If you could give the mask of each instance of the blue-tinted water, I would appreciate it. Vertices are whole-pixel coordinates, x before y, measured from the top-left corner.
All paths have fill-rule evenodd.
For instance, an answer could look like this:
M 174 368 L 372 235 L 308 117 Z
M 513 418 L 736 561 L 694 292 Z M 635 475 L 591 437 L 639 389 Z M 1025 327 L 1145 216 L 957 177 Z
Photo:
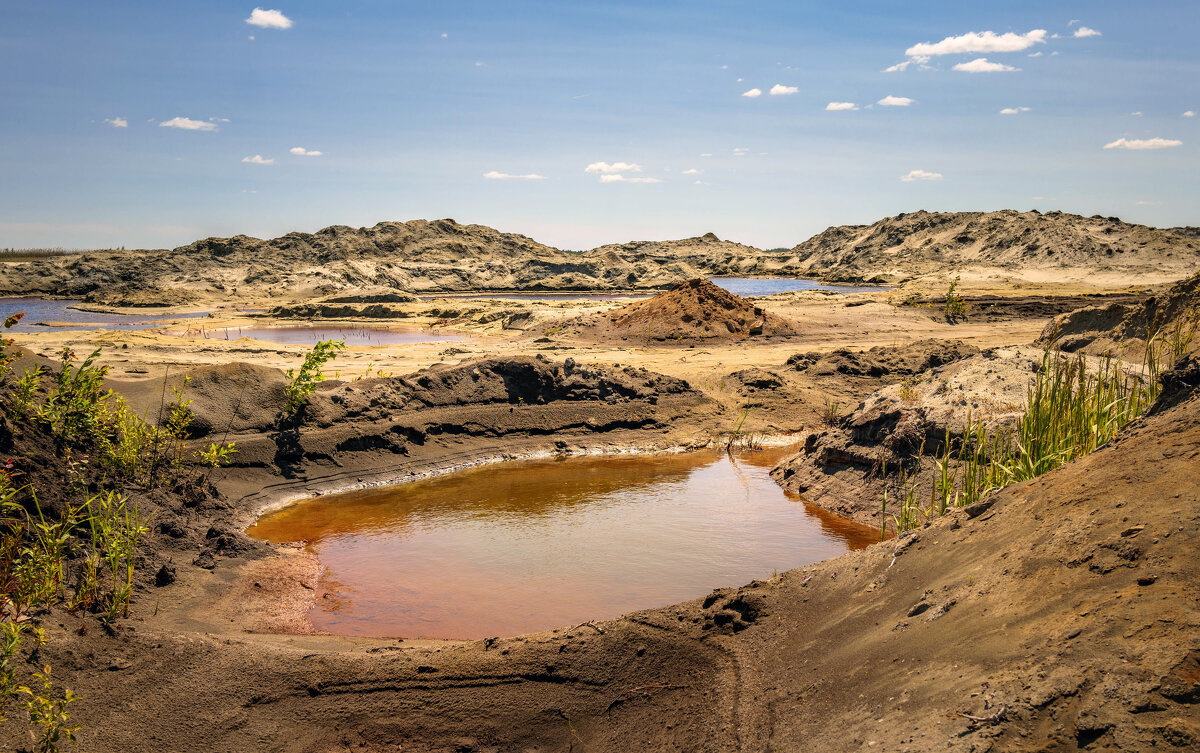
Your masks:
M 98 329 L 121 330 L 139 330 L 159 326 L 166 321 L 177 319 L 204 317 L 207 312 L 162 315 L 148 314 L 127 315 L 82 311 L 68 307 L 81 301 L 77 300 L 56 300 L 33 298 L 0 298 L 0 320 L 22 311 L 25 315 L 19 323 L 8 331 L 27 332 L 46 331 L 45 323 L 67 323 L 53 328 L 57 330 L 87 330 Z

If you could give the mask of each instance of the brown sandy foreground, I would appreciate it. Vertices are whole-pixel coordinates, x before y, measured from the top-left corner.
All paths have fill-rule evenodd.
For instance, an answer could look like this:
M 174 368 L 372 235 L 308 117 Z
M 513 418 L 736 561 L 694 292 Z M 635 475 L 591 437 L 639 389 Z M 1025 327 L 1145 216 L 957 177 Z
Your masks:
M 154 517 L 143 547 L 132 615 L 105 631 L 94 616 L 51 610 L 34 615 L 49 639 L 28 661 L 53 665 L 55 679 L 83 697 L 71 710 L 84 751 L 486 751 L 1163 750 L 1200 748 L 1200 546 L 1200 375 L 1195 360 L 1179 363 L 1156 407 L 1093 455 L 864 550 L 689 602 L 530 635 L 471 642 L 350 638 L 316 634 L 306 620 L 321 566 L 301 548 L 267 546 L 240 533 L 263 511 L 311 493 L 410 479 L 474 464 L 535 455 L 690 448 L 740 440 L 798 442 L 797 450 L 833 448 L 809 462 L 801 451 L 777 469 L 785 485 L 807 478 L 817 504 L 878 526 L 851 423 L 891 430 L 888 396 L 905 389 L 903 414 L 918 411 L 933 432 L 948 389 L 963 387 L 963 403 L 1005 412 L 1030 372 L 1019 349 L 1034 345 L 1054 316 L 1092 305 L 1055 321 L 1080 350 L 1137 346 L 1132 327 L 1149 312 L 1195 311 L 1192 288 L 1067 291 L 974 295 L 967 320 L 948 321 L 936 295 L 904 303 L 887 290 L 849 296 L 804 291 L 732 303 L 699 285 L 674 290 L 655 306 L 619 301 L 402 300 L 350 302 L 321 325 L 431 328 L 467 338 L 456 342 L 354 347 L 335 361 L 299 425 L 280 423 L 285 368 L 296 366 L 307 348 L 237 338 L 237 329 L 298 323 L 287 302 L 259 317 L 220 308 L 210 317 L 139 332 L 40 332 L 13 336 L 28 352 L 18 369 L 61 350 L 103 347 L 111 383 L 138 411 L 155 412 L 172 384 L 193 400 L 192 446 L 234 439 L 239 451 L 230 466 L 176 489 L 129 490 Z M 5 403 L 4 448 L 51 506 L 77 492 L 44 429 L 11 416 Z M 0 736 L 10 750 L 30 745 L 26 729 L 9 721 Z

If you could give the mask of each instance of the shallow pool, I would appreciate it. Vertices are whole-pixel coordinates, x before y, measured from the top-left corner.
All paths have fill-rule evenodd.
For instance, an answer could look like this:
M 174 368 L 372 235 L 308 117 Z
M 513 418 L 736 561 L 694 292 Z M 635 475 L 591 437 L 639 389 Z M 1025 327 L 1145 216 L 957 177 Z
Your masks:
M 263 517 L 247 533 L 277 543 L 306 540 L 324 569 L 311 619 L 317 629 L 346 635 L 475 639 L 519 634 L 618 616 L 630 611 L 702 596 L 715 587 L 740 585 L 876 542 L 879 533 L 835 517 L 783 492 L 767 475 L 782 451 L 729 456 L 707 451 L 673 455 L 615 456 L 507 463 L 479 468 L 421 482 L 310 499 Z

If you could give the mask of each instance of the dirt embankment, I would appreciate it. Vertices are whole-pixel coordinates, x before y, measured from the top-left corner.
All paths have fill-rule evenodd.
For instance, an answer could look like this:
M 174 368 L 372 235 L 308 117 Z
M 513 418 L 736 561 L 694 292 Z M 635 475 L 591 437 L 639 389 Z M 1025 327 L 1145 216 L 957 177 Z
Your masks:
M 693 279 L 674 286 L 666 292 L 648 299 L 632 303 L 613 311 L 600 313 L 568 321 L 547 335 L 560 339 L 579 339 L 594 342 L 616 342 L 655 345 L 660 344 L 740 341 L 754 338 L 758 340 L 791 337 L 799 334 L 799 327 L 795 322 L 767 311 L 750 300 L 737 296 L 704 279 Z
M 213 441 L 236 441 L 238 450 L 230 466 L 214 472 L 210 481 L 223 495 L 254 508 L 318 491 L 389 482 L 476 463 L 537 453 L 621 449 L 624 445 L 662 448 L 697 443 L 722 430 L 722 407 L 691 388 L 685 381 L 640 369 L 588 366 L 536 357 L 470 360 L 456 365 L 438 365 L 404 377 L 323 382 L 311 398 L 299 426 L 279 418 L 285 402 L 284 375 L 276 369 L 239 364 L 201 368 L 192 372 L 185 393 L 196 416 L 188 430 L 198 446 Z M 163 380 L 148 380 L 123 387 L 137 411 L 156 410 L 162 399 Z M 167 384 L 178 385 L 182 377 L 171 377 Z
M 180 581 L 157 590 L 153 615 L 144 594 L 137 602 L 143 617 L 109 635 L 97 629 L 81 635 L 69 615 L 40 618 L 50 637 L 40 656 L 85 700 L 71 707 L 85 749 L 98 751 L 223 750 L 509 751 L 758 750 L 996 751 L 1193 749 L 1199 744 L 1200 588 L 1194 576 L 1200 555 L 1200 502 L 1193 473 L 1200 454 L 1200 393 L 1184 378 L 1172 393 L 1175 404 L 1127 427 L 1119 438 L 1089 457 L 994 495 L 976 510 L 955 512 L 923 529 L 857 552 L 697 600 L 628 615 L 620 619 L 509 639 L 459 643 L 429 643 L 247 635 L 228 623 L 216 594 L 251 593 L 272 584 L 252 562 L 204 576 L 181 565 Z M 434 386 L 429 399 L 442 404 L 455 389 Z
M 1031 346 L 990 349 L 970 355 L 971 349 L 957 349 L 935 354 L 928 367 L 908 371 L 901 381 L 877 390 L 847 412 L 829 417 L 830 427 L 806 435 L 802 451 L 782 461 L 771 474 L 782 486 L 833 512 L 873 526 L 893 523 L 880 512 L 884 489 L 894 484 L 895 475 L 903 468 L 912 473 L 914 458 L 939 455 L 947 436 L 953 441 L 961 438 L 969 422 L 983 421 L 989 428 L 1015 421 L 1020 415 L 1030 381 L 1042 361 L 1043 349 Z M 932 472 L 928 465 L 915 477 L 922 495 L 927 495 Z M 797 367 L 804 368 L 807 361 L 796 359 Z M 819 361 L 809 368 L 822 368 Z
M 794 247 L 796 273 L 837 281 L 920 282 L 942 287 L 959 271 L 968 287 L 986 284 L 988 279 L 1023 280 L 1048 284 L 1067 281 L 1086 282 L 1089 276 L 1097 287 L 1106 275 L 1122 285 L 1154 283 L 1180 278 L 1193 272 L 1200 261 L 1200 241 L 1176 233 L 1099 216 L 1085 217 L 1058 212 L 1041 213 L 1008 211 L 942 213 L 921 211 L 886 218 L 868 226 L 844 226 L 831 228 Z
M 1169 337 L 1178 327 L 1181 332 L 1193 331 L 1200 326 L 1200 272 L 1171 286 L 1168 290 L 1136 302 L 1117 302 L 1083 308 L 1057 316 L 1047 324 L 1038 341 L 1040 345 L 1051 345 L 1069 352 L 1084 350 L 1088 352 L 1118 352 L 1138 343 L 1143 347 L 1147 337 L 1156 333 Z

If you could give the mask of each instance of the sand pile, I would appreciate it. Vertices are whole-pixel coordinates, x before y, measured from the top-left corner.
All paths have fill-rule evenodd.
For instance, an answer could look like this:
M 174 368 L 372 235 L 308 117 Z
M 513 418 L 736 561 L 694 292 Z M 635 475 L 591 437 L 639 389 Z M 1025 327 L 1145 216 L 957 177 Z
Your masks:
M 1168 337 L 1176 331 L 1184 332 L 1200 327 L 1200 272 L 1171 286 L 1166 292 L 1151 296 L 1138 304 L 1118 303 L 1085 307 L 1058 316 L 1046 325 L 1038 341 L 1042 345 L 1053 343 L 1062 350 L 1073 351 L 1085 349 L 1090 352 L 1128 351 L 1130 343 L 1140 347 L 1149 333 L 1158 332 Z
M 660 295 L 630 304 L 614 311 L 577 320 L 563 329 L 568 333 L 595 340 L 620 340 L 640 342 L 685 342 L 795 336 L 800 331 L 794 322 L 766 311 L 752 302 L 731 293 L 704 279 L 693 279 L 677 285 Z

